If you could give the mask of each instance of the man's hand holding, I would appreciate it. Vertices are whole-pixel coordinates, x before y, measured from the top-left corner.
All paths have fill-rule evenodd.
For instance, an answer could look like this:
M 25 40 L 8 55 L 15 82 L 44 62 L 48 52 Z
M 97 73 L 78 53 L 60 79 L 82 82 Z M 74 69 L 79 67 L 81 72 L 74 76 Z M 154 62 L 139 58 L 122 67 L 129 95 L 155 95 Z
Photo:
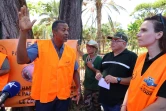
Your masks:
M 118 82 L 116 77 L 109 75 L 108 74 L 105 78 L 105 80 L 108 84 L 111 83 L 117 83 Z
M 101 71 L 97 71 L 96 74 L 95 78 L 98 80 L 99 80 L 104 76 L 99 72 Z

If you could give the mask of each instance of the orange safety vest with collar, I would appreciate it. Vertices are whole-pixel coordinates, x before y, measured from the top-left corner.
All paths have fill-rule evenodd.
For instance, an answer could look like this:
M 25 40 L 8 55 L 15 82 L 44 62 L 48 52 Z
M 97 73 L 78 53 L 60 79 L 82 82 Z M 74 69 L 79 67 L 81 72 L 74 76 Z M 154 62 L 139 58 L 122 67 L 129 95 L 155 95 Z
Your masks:
M 3 87 L 7 84 L 9 75 L 7 72 L 7 74 L 0 76 L 0 91 L 2 91 Z M 0 70 L 4 61 L 7 56 L 8 55 L 6 55 L 2 53 L 0 53 Z
M 66 45 L 64 45 L 64 50 L 61 58 L 59 59 L 58 55 L 55 49 L 51 40 L 39 40 L 37 41 L 38 47 L 38 53 L 39 57 L 34 61 L 34 71 L 33 76 L 31 93 L 31 97 L 36 100 L 40 100 L 40 102 L 45 103 L 53 101 L 57 96 L 59 100 L 64 100 L 70 97 L 71 91 L 71 87 L 73 79 L 74 68 L 76 57 L 76 55 L 75 50 L 70 47 Z
M 133 74 L 128 91 L 127 107 L 127 111 L 141 111 L 148 106 L 156 101 L 157 97 L 156 95 L 157 95 L 159 89 L 166 79 L 166 65 L 164 61 L 166 60 L 166 54 L 163 55 L 154 61 L 150 66 L 141 77 L 141 72 L 143 67 L 146 56 L 146 54 L 143 54 L 138 57 L 133 73 Z

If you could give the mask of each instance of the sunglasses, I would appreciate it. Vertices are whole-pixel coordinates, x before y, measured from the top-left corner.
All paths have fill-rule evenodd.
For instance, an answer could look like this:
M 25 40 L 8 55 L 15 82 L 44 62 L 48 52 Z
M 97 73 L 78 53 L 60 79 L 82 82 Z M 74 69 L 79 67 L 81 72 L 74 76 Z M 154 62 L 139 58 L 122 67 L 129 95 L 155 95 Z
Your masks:
M 164 19 L 161 13 L 159 14 L 158 15 L 160 19 L 160 21 L 163 25 L 164 29 L 166 29 L 166 28 L 165 24 Z

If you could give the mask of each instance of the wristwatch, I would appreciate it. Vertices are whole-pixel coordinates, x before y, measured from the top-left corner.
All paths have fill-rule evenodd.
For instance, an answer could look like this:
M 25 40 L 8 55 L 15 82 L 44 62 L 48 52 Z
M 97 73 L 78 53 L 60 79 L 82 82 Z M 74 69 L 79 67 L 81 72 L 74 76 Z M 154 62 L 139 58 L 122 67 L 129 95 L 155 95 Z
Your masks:
M 121 80 L 121 78 L 119 77 L 117 77 L 117 83 L 120 84 Z

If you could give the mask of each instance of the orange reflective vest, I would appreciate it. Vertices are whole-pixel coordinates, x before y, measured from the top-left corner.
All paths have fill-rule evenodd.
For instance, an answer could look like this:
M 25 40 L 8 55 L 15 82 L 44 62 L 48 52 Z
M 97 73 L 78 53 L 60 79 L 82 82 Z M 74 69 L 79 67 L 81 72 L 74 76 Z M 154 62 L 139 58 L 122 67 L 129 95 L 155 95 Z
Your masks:
M 40 100 L 40 102 L 45 103 L 52 101 L 57 97 L 60 99 L 64 100 L 70 97 L 72 80 L 73 80 L 74 66 L 76 58 L 76 55 L 75 50 L 70 47 L 66 45 L 64 45 L 64 50 L 61 58 L 59 59 L 58 55 L 51 40 L 39 40 L 38 42 L 37 40 L 38 48 L 38 56 L 39 56 L 36 61 L 35 59 L 34 66 L 34 70 L 32 83 L 32 87 L 31 94 L 32 98 L 36 100 Z
M 5 75 L 0 76 L 0 91 L 2 91 L 3 87 L 7 84 L 8 80 L 9 74 L 5 74 Z M 8 55 L 6 55 L 2 53 L 0 53 L 0 70 L 4 61 L 7 56 Z
M 164 61 L 166 60 L 166 54 L 163 55 L 154 61 L 150 66 L 141 77 L 141 72 L 143 67 L 146 56 L 146 54 L 143 54 L 138 57 L 133 73 L 133 76 L 131 81 L 130 84 L 128 91 L 127 109 L 127 111 L 141 111 L 145 108 L 149 106 L 151 104 L 155 102 L 157 98 L 156 96 L 158 92 L 159 89 L 166 79 L 166 65 Z

